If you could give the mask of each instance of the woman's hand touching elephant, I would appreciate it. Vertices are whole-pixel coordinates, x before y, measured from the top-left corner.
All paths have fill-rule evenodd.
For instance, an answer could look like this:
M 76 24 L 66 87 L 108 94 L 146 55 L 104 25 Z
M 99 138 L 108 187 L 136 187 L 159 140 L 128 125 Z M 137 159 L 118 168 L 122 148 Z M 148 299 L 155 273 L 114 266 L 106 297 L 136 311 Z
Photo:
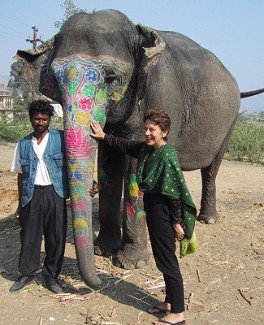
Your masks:
M 93 132 L 93 133 L 90 134 L 91 137 L 97 140 L 103 140 L 105 136 L 105 133 L 103 131 L 99 122 L 93 120 L 91 123 L 91 128 Z

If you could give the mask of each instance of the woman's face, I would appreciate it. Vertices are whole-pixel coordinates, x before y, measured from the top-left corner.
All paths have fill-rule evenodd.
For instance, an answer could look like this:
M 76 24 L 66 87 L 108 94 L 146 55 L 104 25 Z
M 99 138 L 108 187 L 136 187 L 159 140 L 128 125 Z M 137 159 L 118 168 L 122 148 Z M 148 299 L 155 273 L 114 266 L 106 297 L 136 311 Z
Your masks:
M 145 130 L 144 135 L 146 140 L 146 144 L 149 146 L 153 146 L 156 149 L 162 145 L 166 144 L 165 138 L 168 132 L 169 131 L 162 131 L 160 127 L 153 122 L 149 120 L 148 119 L 145 123 Z

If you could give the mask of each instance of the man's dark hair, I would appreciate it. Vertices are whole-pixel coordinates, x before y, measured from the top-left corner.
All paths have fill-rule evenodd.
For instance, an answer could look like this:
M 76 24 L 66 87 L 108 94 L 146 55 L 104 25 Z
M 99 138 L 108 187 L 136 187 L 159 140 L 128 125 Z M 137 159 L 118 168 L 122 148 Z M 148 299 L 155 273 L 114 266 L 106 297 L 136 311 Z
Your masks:
M 50 117 L 54 115 L 54 108 L 48 101 L 44 100 L 33 100 L 28 107 L 28 113 L 29 111 L 30 120 L 34 115 L 35 113 L 39 113 L 47 115 Z

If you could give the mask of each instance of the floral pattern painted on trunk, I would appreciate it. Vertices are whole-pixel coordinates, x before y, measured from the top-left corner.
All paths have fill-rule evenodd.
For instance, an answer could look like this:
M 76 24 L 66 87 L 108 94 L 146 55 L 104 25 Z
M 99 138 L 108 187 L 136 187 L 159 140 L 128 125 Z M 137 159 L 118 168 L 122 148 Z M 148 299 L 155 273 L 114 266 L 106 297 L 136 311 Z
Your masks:
M 63 99 L 65 134 L 69 179 L 69 184 L 73 216 L 74 221 L 73 225 L 75 236 L 76 246 L 81 250 L 92 244 L 91 227 L 91 217 L 89 214 L 91 210 L 91 198 L 89 197 L 88 190 L 92 183 L 94 170 L 94 165 L 96 154 L 96 141 L 90 137 L 90 122 L 95 119 L 104 125 L 109 107 L 118 105 L 123 97 L 129 83 L 131 72 L 126 64 L 121 64 L 109 56 L 100 56 L 94 57 L 82 55 L 75 55 L 58 59 L 53 62 L 51 66 Z M 127 75 L 128 77 L 119 78 L 119 76 Z M 120 114 L 122 114 L 122 107 L 119 107 Z

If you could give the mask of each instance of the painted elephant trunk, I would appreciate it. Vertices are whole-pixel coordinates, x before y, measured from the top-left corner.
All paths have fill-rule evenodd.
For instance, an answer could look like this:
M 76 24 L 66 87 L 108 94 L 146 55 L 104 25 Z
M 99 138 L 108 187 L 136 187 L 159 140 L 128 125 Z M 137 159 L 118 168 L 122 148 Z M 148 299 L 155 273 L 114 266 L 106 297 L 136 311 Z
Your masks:
M 107 94 L 106 90 L 99 87 L 101 79 L 104 80 L 100 70 L 95 68 L 96 62 L 91 62 L 89 57 L 78 55 L 73 55 L 68 57 L 54 60 L 52 64 L 52 69 L 64 98 L 61 102 L 64 109 L 64 118 L 65 140 L 68 168 L 69 185 L 72 209 L 73 231 L 77 259 L 81 277 L 88 286 L 93 287 L 97 287 L 101 282 L 96 273 L 94 252 L 92 220 L 92 199 L 88 192 L 92 187 L 96 154 L 96 141 L 90 137 L 90 124 L 92 120 L 98 121 L 104 126 L 106 118 L 105 107 Z
M 74 128 L 66 123 L 65 141 L 68 164 L 69 183 L 72 211 L 73 229 L 76 253 L 79 268 L 82 279 L 89 287 L 96 288 L 102 283 L 96 274 L 95 263 L 93 238 L 92 219 L 92 199 L 88 193 L 87 189 L 92 188 L 96 147 L 95 141 L 90 138 L 88 131 L 81 128 L 78 129 Z

